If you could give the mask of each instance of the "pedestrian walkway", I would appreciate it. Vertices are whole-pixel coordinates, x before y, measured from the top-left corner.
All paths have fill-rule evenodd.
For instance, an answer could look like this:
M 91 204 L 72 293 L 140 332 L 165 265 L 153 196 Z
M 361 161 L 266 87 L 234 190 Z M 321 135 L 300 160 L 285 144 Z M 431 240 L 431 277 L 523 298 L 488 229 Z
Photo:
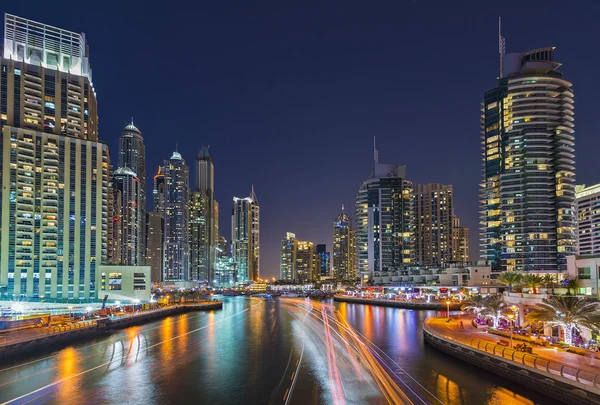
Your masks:
M 496 344 L 501 341 L 508 341 L 509 338 L 488 333 L 486 326 L 475 328 L 471 321 L 476 317 L 473 315 L 463 315 L 456 317 L 454 315 L 448 323 L 446 318 L 427 318 L 427 325 L 438 333 L 451 339 L 460 342 L 466 342 L 475 339 L 485 342 Z M 533 348 L 533 354 L 542 359 L 551 362 L 571 367 L 575 367 L 592 374 L 600 374 L 600 359 L 596 359 L 590 351 L 590 356 L 577 355 L 558 348 L 527 344 Z M 514 340 L 513 345 L 524 343 L 519 340 Z M 461 320 L 463 323 L 463 329 L 460 325 Z
M 91 327 L 95 327 L 96 322 L 92 320 L 82 321 L 58 326 L 38 327 L 34 327 L 16 330 L 0 331 L 0 347 L 13 344 L 37 339 L 43 337 L 56 334 L 67 331 Z

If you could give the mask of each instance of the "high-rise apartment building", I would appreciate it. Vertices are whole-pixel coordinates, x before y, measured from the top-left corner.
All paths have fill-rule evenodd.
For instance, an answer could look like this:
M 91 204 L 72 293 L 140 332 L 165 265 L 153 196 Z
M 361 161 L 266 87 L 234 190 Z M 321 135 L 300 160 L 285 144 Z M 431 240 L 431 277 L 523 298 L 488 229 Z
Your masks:
M 146 227 L 146 236 L 147 240 L 146 245 L 146 265 L 151 267 L 151 280 L 154 284 L 162 281 L 163 273 L 164 247 L 163 248 L 164 228 L 164 216 L 162 212 L 151 211 L 147 213 Z
M 111 264 L 116 264 L 130 266 L 141 266 L 145 261 L 145 251 L 144 247 L 142 225 L 145 221 L 140 221 L 141 209 L 140 181 L 134 172 L 130 168 L 122 167 L 113 172 L 111 185 L 112 185 L 113 216 L 112 220 L 113 236 L 113 248 Z
M 137 226 L 140 231 L 139 247 L 135 245 L 133 248 L 140 252 L 140 260 L 137 265 L 143 265 L 145 260 L 146 226 L 145 220 L 146 218 L 146 178 L 145 155 L 145 147 L 141 131 L 135 126 L 133 121 L 125 127 L 121 134 L 119 141 L 120 146 L 119 153 L 119 168 L 127 168 L 134 172 L 139 180 L 139 192 L 140 198 L 138 204 L 139 215 Z
M 0 59 L 0 176 L 1 225 L 0 230 L 0 292 L 7 296 L 43 297 L 65 299 L 95 299 L 104 286 L 98 266 L 107 259 L 107 236 L 109 153 L 106 145 L 98 141 L 98 124 L 96 96 L 92 81 L 88 47 L 84 35 L 46 25 L 6 13 L 3 52 Z
M 344 207 L 342 204 L 342 212 L 335 220 L 333 226 L 333 275 L 336 280 L 341 281 L 355 281 L 357 277 L 356 268 L 356 258 L 355 235 L 352 225 L 352 220 L 344 211 Z
M 356 197 L 356 235 L 357 269 L 361 282 L 365 283 L 371 280 L 375 272 L 388 271 L 394 271 L 414 263 L 415 259 L 414 244 L 414 221 L 413 188 L 412 182 L 405 179 L 405 166 L 398 166 L 386 164 L 379 164 L 376 158 L 370 177 L 361 184 Z
M 578 255 L 583 256 L 596 255 L 600 254 L 600 184 L 588 187 L 581 185 L 576 186 L 576 199 L 577 221 L 577 237 Z
M 452 241 L 453 247 L 452 249 L 453 257 L 452 261 L 459 263 L 467 263 L 469 260 L 469 247 L 468 232 L 468 228 L 460 226 L 460 220 L 457 216 L 453 216 Z
M 190 281 L 189 253 L 189 169 L 179 152 L 174 152 L 170 159 L 164 161 L 162 170 L 164 174 L 164 218 L 165 222 L 164 229 L 164 256 L 163 281 Z
M 317 274 L 318 278 L 322 278 L 329 277 L 331 272 L 331 257 L 330 252 L 327 251 L 326 245 L 322 244 L 316 245 L 316 251 L 318 263 L 319 264 Z
M 211 218 L 209 213 L 210 205 L 208 196 L 204 192 L 195 191 L 191 193 L 190 206 L 190 219 L 189 223 L 190 231 L 190 268 L 191 280 L 203 283 L 213 283 L 213 278 L 211 275 L 210 267 L 212 262 L 211 257 L 211 249 L 213 245 L 210 241 L 211 236 L 210 227 Z
M 453 194 L 451 185 L 435 184 L 414 184 L 415 224 L 415 251 L 417 264 L 424 266 L 441 266 L 453 260 L 452 242 L 453 216 Z
M 153 208 L 155 212 L 164 212 L 165 208 L 165 175 L 163 167 L 159 166 L 157 173 L 154 177 L 153 198 Z
M 214 166 L 207 147 L 203 147 L 196 159 L 196 186 L 192 198 L 191 223 L 190 221 L 191 271 L 192 279 L 205 283 L 214 283 L 214 278 L 213 274 L 218 240 L 218 204 L 214 199 Z
M 296 244 L 296 259 L 294 272 L 295 272 L 297 280 L 302 283 L 317 279 L 316 274 L 319 268 L 315 246 L 311 241 L 302 241 L 298 240 Z
M 291 281 L 296 279 L 295 267 L 296 263 L 297 241 L 295 234 L 288 232 L 285 239 L 282 240 L 281 245 L 280 275 L 280 279 L 283 280 Z
M 555 47 L 547 47 L 523 53 L 501 54 L 501 71 L 497 87 L 485 93 L 482 109 L 482 160 L 483 178 L 480 196 L 480 232 L 481 256 L 498 269 L 520 271 L 566 271 L 566 256 L 575 254 L 576 246 L 574 124 L 574 97 L 571 84 L 557 69 L 562 65 L 554 60 Z
M 237 264 L 238 280 L 241 282 L 254 281 L 259 277 L 260 249 L 260 214 L 258 201 L 253 186 L 250 196 L 245 198 L 233 197 L 234 205 L 232 216 L 232 255 L 233 261 Z

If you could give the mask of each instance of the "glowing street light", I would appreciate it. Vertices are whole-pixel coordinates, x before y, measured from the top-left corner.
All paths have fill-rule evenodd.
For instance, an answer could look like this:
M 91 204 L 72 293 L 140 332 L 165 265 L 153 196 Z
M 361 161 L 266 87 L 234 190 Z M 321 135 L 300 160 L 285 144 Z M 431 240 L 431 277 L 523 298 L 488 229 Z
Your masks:
M 92 312 L 93 308 L 92 310 L 92 307 L 88 306 L 87 308 L 86 306 L 86 312 Z
M 446 301 L 447 307 L 447 319 L 449 322 L 450 318 L 450 307 L 449 309 L 450 301 L 448 300 Z
M 509 318 L 510 326 L 510 346 L 512 349 L 513 345 L 513 320 L 515 317 L 515 315 L 513 314 L 508 314 L 507 317 Z

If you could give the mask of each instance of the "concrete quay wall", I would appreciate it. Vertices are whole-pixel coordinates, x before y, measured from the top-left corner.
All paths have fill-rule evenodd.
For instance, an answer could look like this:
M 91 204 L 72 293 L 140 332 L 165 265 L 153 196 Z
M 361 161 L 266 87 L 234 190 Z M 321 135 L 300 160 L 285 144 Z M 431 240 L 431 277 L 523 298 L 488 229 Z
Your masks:
M 93 323 L 81 327 L 40 334 L 27 339 L 15 340 L 7 340 L 3 341 L 0 334 L 0 362 L 6 360 L 25 355 L 59 349 L 79 340 L 86 339 L 90 339 L 120 329 L 135 325 L 143 324 L 172 315 L 193 311 L 202 311 L 222 309 L 222 301 L 199 304 L 184 304 L 153 311 L 143 312 L 139 314 L 126 317 L 113 319 L 107 318 L 102 318 Z
M 535 367 L 535 359 L 532 367 L 525 364 L 521 364 L 499 356 L 501 349 L 495 354 L 458 342 L 438 334 L 432 329 L 424 327 L 423 332 L 425 342 L 438 349 L 456 358 L 481 368 L 566 404 L 596 405 L 600 404 L 600 390 L 597 385 L 600 381 L 591 381 L 586 384 L 580 383 L 577 374 L 574 379 L 567 378 L 572 376 L 564 374 L 561 368 L 559 375 L 551 372 L 546 364 L 547 372 Z M 539 361 L 542 365 L 544 360 Z

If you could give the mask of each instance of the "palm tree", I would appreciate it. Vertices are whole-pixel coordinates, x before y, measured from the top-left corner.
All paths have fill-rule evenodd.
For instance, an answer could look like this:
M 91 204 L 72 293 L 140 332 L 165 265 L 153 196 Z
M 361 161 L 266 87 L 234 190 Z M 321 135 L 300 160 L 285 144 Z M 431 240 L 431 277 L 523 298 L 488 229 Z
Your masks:
M 480 314 L 493 320 L 493 327 L 497 329 L 499 321 L 503 316 L 503 312 L 506 310 L 507 306 L 503 300 L 501 295 L 489 295 L 483 302 L 483 308 L 480 312 Z
M 542 277 L 543 281 L 543 284 L 547 289 L 549 285 L 550 285 L 552 289 L 552 293 L 554 294 L 554 287 L 556 282 L 556 278 L 555 275 L 550 274 L 546 274 Z
M 506 271 L 501 274 L 500 275 L 497 279 L 497 281 L 503 284 L 508 286 L 510 291 L 512 291 L 514 285 L 517 285 L 521 283 L 521 280 L 523 276 L 521 272 L 510 271 Z
M 589 299 L 585 298 L 566 296 L 554 296 L 547 299 L 543 299 L 543 304 L 538 304 L 538 308 L 531 311 L 527 316 L 528 322 L 532 323 L 541 322 L 560 325 L 564 331 L 564 340 L 566 344 L 572 345 L 572 328 L 579 330 L 584 327 L 597 332 L 600 328 L 600 314 L 597 310 L 596 303 Z
M 579 277 L 574 277 L 576 278 L 568 279 L 567 282 L 567 290 L 568 295 L 571 295 L 571 289 L 573 292 L 572 296 L 573 295 L 577 295 L 580 285 L 579 281 Z
M 537 288 L 544 284 L 544 279 L 542 276 L 535 274 L 526 274 L 526 275 L 522 277 L 522 282 L 524 286 L 530 288 L 533 292 L 535 295 L 537 292 Z
M 485 298 L 480 295 L 475 295 L 466 300 L 461 307 L 462 311 L 474 313 L 477 315 L 485 308 Z

